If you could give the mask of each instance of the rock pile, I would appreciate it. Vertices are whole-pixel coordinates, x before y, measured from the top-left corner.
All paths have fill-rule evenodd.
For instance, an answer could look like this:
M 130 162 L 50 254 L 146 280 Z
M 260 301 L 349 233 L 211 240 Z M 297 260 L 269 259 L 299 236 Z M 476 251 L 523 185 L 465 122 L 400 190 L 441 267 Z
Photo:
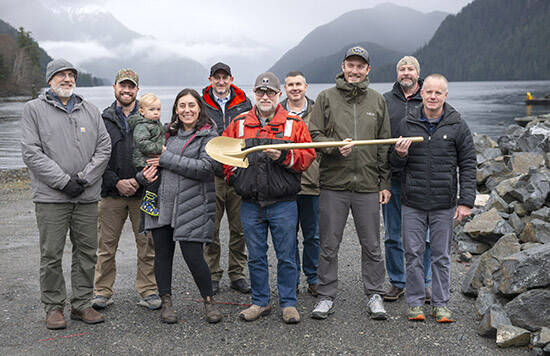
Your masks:
M 474 142 L 478 160 L 477 183 L 478 194 L 471 218 L 455 227 L 460 257 L 463 261 L 465 256 L 476 255 L 462 285 L 462 293 L 476 298 L 475 309 L 481 321 L 478 330 L 479 335 L 495 338 L 498 346 L 503 347 L 531 345 L 534 353 L 540 355 L 550 355 L 550 121 L 532 121 L 525 128 L 515 125 L 509 127 L 506 134 L 495 141 L 485 135 L 474 136 Z

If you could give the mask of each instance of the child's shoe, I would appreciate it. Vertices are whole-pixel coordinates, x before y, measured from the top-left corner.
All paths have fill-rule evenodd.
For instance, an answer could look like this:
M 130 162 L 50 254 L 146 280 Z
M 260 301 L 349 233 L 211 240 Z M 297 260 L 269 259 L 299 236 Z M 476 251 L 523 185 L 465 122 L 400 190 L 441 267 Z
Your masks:
M 148 191 L 146 191 L 142 203 L 140 207 L 140 210 L 151 216 L 158 217 L 159 215 L 159 211 L 157 207 L 156 208 L 157 203 L 158 195 L 155 193 Z

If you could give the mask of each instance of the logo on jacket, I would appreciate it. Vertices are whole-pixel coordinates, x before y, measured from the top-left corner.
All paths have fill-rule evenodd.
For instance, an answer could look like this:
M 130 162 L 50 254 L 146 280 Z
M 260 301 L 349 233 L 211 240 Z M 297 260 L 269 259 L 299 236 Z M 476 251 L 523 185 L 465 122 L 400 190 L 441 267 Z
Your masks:
M 81 127 L 80 129 L 81 133 L 86 133 L 86 128 L 85 127 Z

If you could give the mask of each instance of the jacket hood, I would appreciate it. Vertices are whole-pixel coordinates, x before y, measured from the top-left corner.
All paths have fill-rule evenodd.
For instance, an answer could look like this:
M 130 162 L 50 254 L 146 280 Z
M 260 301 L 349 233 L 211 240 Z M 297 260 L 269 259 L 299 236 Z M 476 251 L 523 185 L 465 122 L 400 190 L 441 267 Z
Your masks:
M 229 105 L 227 109 L 231 108 L 246 101 L 246 96 L 243 90 L 239 88 L 232 84 L 230 86 L 230 96 Z M 210 85 L 203 89 L 203 97 L 206 104 L 214 108 L 218 108 L 218 105 L 213 98 L 212 85 Z
M 362 82 L 356 83 L 350 83 L 345 80 L 344 73 L 342 72 L 337 75 L 335 80 L 336 84 L 336 88 L 345 96 L 348 101 L 350 101 L 357 97 L 365 95 L 367 93 L 368 87 L 370 82 L 368 76 Z
M 139 124 L 149 124 L 153 123 L 158 125 L 158 122 L 154 120 L 150 120 L 145 118 L 139 113 L 135 113 L 137 114 L 131 115 L 128 119 L 128 123 L 130 127 L 132 130 Z
M 60 104 L 51 94 L 50 95 L 49 90 L 41 94 L 37 97 L 40 99 L 51 105 L 60 109 L 64 111 L 66 111 L 62 104 Z M 79 108 L 84 100 L 82 96 L 78 94 L 74 93 L 76 94 L 73 94 L 75 98 L 75 102 L 73 110 Z

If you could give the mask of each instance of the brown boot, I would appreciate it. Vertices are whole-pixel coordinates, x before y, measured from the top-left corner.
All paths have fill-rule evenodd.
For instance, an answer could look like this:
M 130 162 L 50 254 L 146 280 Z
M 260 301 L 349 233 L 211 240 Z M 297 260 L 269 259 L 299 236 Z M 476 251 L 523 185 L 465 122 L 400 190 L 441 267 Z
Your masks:
M 53 330 L 58 329 L 65 329 L 66 327 L 66 322 L 64 318 L 63 312 L 61 308 L 56 308 L 49 310 L 46 315 L 46 327 Z
M 73 320 L 79 320 L 85 323 L 90 324 L 94 324 L 101 323 L 105 321 L 103 314 L 102 314 L 91 307 L 89 307 L 82 310 L 77 310 L 71 309 L 71 314 L 70 318 Z
M 161 322 L 163 323 L 172 324 L 177 323 L 177 316 L 173 308 L 172 304 L 171 295 L 167 294 L 162 296 L 161 297 L 162 302 L 161 317 Z
M 213 300 L 212 297 L 205 297 L 204 300 L 206 318 L 209 324 L 210 323 L 217 323 L 222 320 L 222 315 L 218 310 L 215 305 Z

